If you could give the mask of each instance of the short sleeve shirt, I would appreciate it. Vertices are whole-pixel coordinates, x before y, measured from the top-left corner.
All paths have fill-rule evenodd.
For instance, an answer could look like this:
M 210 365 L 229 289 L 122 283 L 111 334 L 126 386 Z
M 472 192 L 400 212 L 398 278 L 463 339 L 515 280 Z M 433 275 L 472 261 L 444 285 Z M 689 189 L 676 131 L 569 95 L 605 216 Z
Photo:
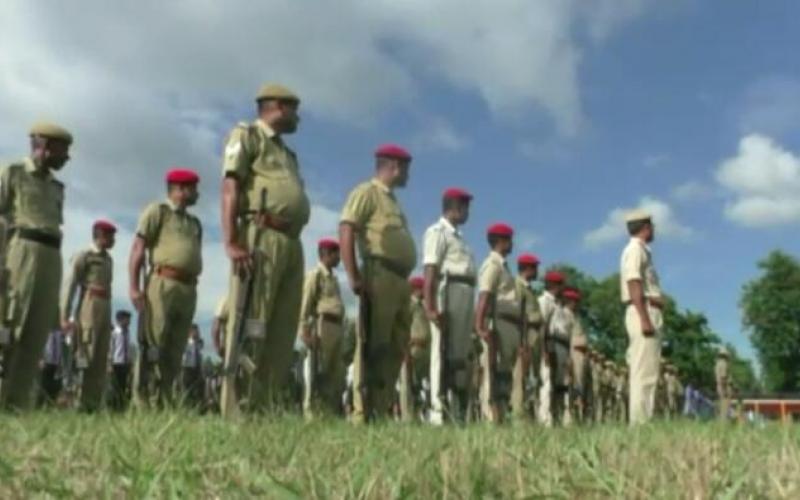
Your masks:
M 644 297 L 659 298 L 663 295 L 659 283 L 659 279 L 654 266 L 651 252 L 649 248 L 643 241 L 638 238 L 632 238 L 623 251 L 620 264 L 621 298 L 623 303 L 630 302 L 631 298 L 628 288 L 628 282 L 636 280 L 641 281 L 643 289 Z
M 409 274 L 416 266 L 417 258 L 415 244 L 410 232 L 405 215 L 391 190 L 377 179 L 373 179 L 356 187 L 349 195 L 342 212 L 341 222 L 353 225 L 356 229 L 360 253 L 364 258 L 377 257 L 388 260 Z
M 303 324 L 308 324 L 322 314 L 330 314 L 342 317 L 344 313 L 344 308 L 338 280 L 335 274 L 321 263 L 307 274 L 304 285 L 300 319 Z
M 178 210 L 168 202 L 162 203 L 153 203 L 147 206 L 141 215 L 138 224 L 136 234 L 144 240 L 146 248 L 150 251 L 150 259 L 153 266 L 168 266 L 177 268 L 189 274 L 199 275 L 202 269 L 201 244 L 202 228 L 198 218 L 184 210 Z
M 519 300 L 513 277 L 508 268 L 506 260 L 502 255 L 494 251 L 492 251 L 483 263 L 479 272 L 478 282 L 479 292 L 493 294 L 496 299 L 498 312 L 515 314 L 519 314 Z
M 471 250 L 464 239 L 460 231 L 449 222 L 446 218 L 442 217 L 425 231 L 423 242 L 423 265 L 428 266 L 436 266 L 441 274 L 447 273 L 451 275 L 474 278 L 476 273 L 475 261 Z
M 60 227 L 63 221 L 64 188 L 62 183 L 55 179 L 50 172 L 40 172 L 30 158 L 25 158 L 20 162 L 4 167 L 0 172 L 0 215 L 4 215 L 12 226 L 37 230 L 60 237 L 61 232 Z

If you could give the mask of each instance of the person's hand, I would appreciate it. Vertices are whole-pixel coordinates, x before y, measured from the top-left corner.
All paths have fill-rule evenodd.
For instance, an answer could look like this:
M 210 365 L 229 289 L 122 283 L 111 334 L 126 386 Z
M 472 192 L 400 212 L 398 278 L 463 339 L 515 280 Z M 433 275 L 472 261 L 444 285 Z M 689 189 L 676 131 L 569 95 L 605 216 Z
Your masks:
M 443 322 L 443 315 L 438 311 L 432 308 L 425 308 L 425 313 L 428 320 L 438 328 L 441 329 Z
M 355 274 L 357 275 L 352 275 L 348 277 L 349 284 L 352 291 L 356 296 L 362 296 L 365 292 L 365 286 L 361 277 L 362 276 Z
M 478 329 L 477 333 L 480 338 L 485 342 L 491 346 L 493 342 L 493 339 L 490 330 L 484 327 L 479 329 Z
M 650 337 L 654 336 L 655 332 L 655 328 L 653 326 L 649 316 L 644 316 L 641 320 L 641 324 L 642 332 L 645 337 Z
M 66 334 L 66 333 L 74 331 L 75 327 L 75 326 L 74 322 L 67 319 L 61 322 L 61 328 L 62 332 Z
M 238 244 L 236 243 L 225 243 L 225 250 L 228 257 L 232 262 L 234 270 L 241 275 L 245 275 L 251 272 L 253 267 L 253 260 L 250 252 Z
M 304 328 L 301 337 L 302 341 L 308 349 L 313 350 L 316 348 L 317 342 L 316 338 L 308 328 Z
M 145 298 L 143 293 L 137 288 L 130 288 L 129 295 L 131 302 L 133 306 L 137 312 L 141 312 L 144 308 L 145 302 Z

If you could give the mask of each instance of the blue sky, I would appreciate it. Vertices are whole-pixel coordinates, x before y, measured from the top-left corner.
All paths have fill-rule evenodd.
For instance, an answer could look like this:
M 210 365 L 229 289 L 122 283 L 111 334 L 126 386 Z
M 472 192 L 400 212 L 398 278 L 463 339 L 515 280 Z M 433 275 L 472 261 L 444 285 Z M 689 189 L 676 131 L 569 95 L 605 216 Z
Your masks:
M 62 176 L 68 185 L 67 253 L 85 244 L 83 231 L 94 217 L 108 216 L 122 223 L 115 292 L 120 304 L 125 294 L 124 263 L 137 210 L 161 194 L 160 174 L 171 164 L 193 165 L 203 174 L 203 203 L 198 208 L 209 233 L 198 320 L 205 325 L 224 286 L 224 261 L 218 239 L 217 183 L 222 139 L 235 121 L 252 118 L 252 95 L 263 80 L 283 81 L 303 96 L 301 131 L 288 140 L 298 152 L 315 207 L 305 242 L 335 232 L 336 216 L 349 189 L 371 173 L 371 153 L 377 143 L 392 141 L 407 145 L 415 155 L 410 186 L 400 194 L 417 238 L 438 215 L 440 192 L 448 185 L 464 186 L 476 195 L 472 219 L 465 230 L 480 259 L 485 253 L 483 231 L 491 221 L 509 221 L 519 232 L 517 249 L 533 250 L 546 262 L 570 262 L 599 277 L 615 271 L 625 239 L 619 219 L 620 210 L 644 205 L 656 209 L 660 233 L 654 249 L 665 289 L 684 307 L 706 313 L 714 330 L 747 354 L 751 352 L 741 328 L 737 303 L 743 283 L 756 275 L 755 262 L 777 247 L 796 254 L 800 210 L 800 68 L 794 50 L 800 40 L 796 27 L 800 4 L 786 0 L 765 2 L 617 0 L 577 1 L 475 1 L 468 10 L 461 2 L 384 1 L 302 2 L 229 2 L 224 8 L 211 2 L 140 3 L 123 11 L 97 0 L 77 14 L 37 1 L 8 0 L 0 10 L 0 93 L 0 157 L 12 159 L 25 153 L 25 131 L 32 120 L 45 116 L 71 126 L 77 138 L 73 161 Z M 71 15 L 73 27 L 63 30 L 63 16 Z

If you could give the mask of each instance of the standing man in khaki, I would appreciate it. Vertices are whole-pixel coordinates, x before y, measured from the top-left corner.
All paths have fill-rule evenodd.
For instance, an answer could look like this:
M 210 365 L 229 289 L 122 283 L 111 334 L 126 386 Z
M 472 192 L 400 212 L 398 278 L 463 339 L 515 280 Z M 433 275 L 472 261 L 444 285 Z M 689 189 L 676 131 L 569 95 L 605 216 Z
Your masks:
M 394 388 L 404 354 L 407 348 L 411 320 L 409 306 L 410 286 L 407 280 L 417 261 L 415 245 L 404 214 L 394 194 L 394 189 L 405 187 L 408 181 L 411 156 L 404 148 L 390 143 L 379 147 L 375 153 L 376 162 L 374 178 L 357 186 L 349 195 L 342 212 L 340 227 L 340 239 L 343 261 L 351 288 L 363 306 L 368 304 L 368 316 L 357 331 L 358 337 L 354 362 L 354 391 L 352 421 L 361 424 L 371 417 L 389 415 L 394 397 Z M 359 268 L 356 258 L 356 242 L 363 265 Z
M 425 269 L 424 303 L 427 316 L 431 323 L 430 379 L 432 404 L 430 420 L 433 425 L 442 425 L 446 412 L 450 418 L 463 421 L 469 399 L 469 381 L 472 335 L 476 266 L 472 252 L 459 228 L 468 221 L 472 195 L 460 188 L 448 188 L 442 195 L 442 217 L 425 231 L 423 246 L 423 258 Z
M 645 423 L 651 420 L 653 416 L 661 352 L 661 332 L 663 324 L 662 310 L 664 303 L 649 244 L 654 241 L 655 229 L 650 214 L 638 210 L 628 214 L 626 218 L 627 230 L 631 237 L 621 256 L 620 267 L 621 299 L 626 308 L 625 315 L 625 324 L 629 339 L 629 345 L 626 356 L 629 367 L 629 418 L 632 425 Z
M 142 352 L 138 362 L 145 364 L 137 372 L 137 393 L 141 402 L 148 402 L 150 395 L 148 389 L 152 380 L 155 384 L 156 399 L 159 406 L 174 404 L 174 385 L 181 368 L 181 361 L 193 320 L 197 299 L 196 286 L 202 267 L 201 251 L 202 227 L 199 219 L 186 210 L 197 202 L 199 177 L 193 170 L 174 169 L 165 174 L 167 200 L 147 205 L 140 217 L 129 259 L 129 294 L 133 305 L 139 313 L 139 321 L 143 321 L 144 328 L 139 330 L 145 337 L 138 339 Z
M 91 247 L 73 256 L 70 276 L 65 285 L 61 305 L 61 322 L 63 331 L 75 331 L 76 349 L 77 355 L 86 361 L 81 392 L 81 410 L 92 412 L 100 409 L 107 377 L 108 352 L 112 327 L 111 316 L 111 300 L 113 260 L 108 251 L 114 246 L 116 227 L 108 221 L 100 220 L 95 222 L 92 229 L 93 241 Z M 78 296 L 78 308 L 73 310 L 73 301 Z M 76 322 L 71 318 L 78 318 Z
M 420 276 L 414 276 L 409 281 L 412 291 L 410 299 L 411 325 L 409 347 L 402 364 L 399 383 L 399 392 L 401 416 L 404 422 L 412 422 L 422 409 L 417 407 L 418 397 L 422 389 L 422 380 L 428 377 L 430 360 L 431 328 L 423 303 L 423 290 L 425 282 L 424 278 Z
M 559 306 L 559 297 L 564 286 L 565 278 L 563 274 L 557 271 L 548 271 L 544 278 L 544 291 L 538 298 L 543 323 L 542 332 L 542 352 L 539 370 L 539 393 L 537 413 L 537 421 L 547 427 L 552 426 L 553 422 L 552 402 L 553 394 L 553 367 L 551 366 L 554 348 L 551 341 L 551 322 L 555 312 Z
M 52 175 L 63 167 L 69 159 L 69 149 L 72 142 L 72 135 L 60 126 L 48 123 L 37 123 L 30 130 L 31 156 L 0 169 L 0 216 L 6 219 L 11 234 L 4 263 L 9 285 L 9 304 L 15 304 L 15 311 L 4 311 L 13 313 L 10 344 L 3 349 L 4 377 L 0 391 L 0 406 L 25 409 L 32 405 L 31 389 L 38 372 L 38 364 L 50 331 L 58 326 L 58 305 L 62 271 L 60 248 L 63 217 L 64 185 Z
M 521 331 L 513 372 L 511 404 L 514 420 L 528 420 L 529 414 L 526 407 L 526 385 L 531 365 L 538 366 L 535 361 L 541 361 L 541 338 L 542 316 L 537 298 L 530 284 L 537 279 L 540 260 L 535 254 L 525 253 L 518 256 L 517 265 L 518 272 L 515 283 L 522 310 L 522 314 L 526 316 L 524 324 L 527 331 Z
M 260 89 L 256 97 L 258 117 L 253 123 L 238 123 L 227 139 L 223 159 L 222 228 L 225 250 L 232 263 L 232 271 L 229 299 L 231 318 L 227 323 L 226 350 L 226 367 L 235 365 L 230 358 L 235 353 L 236 305 L 245 291 L 242 286 L 244 276 L 253 272 L 252 299 L 245 314 L 245 334 L 251 347 L 255 367 L 250 380 L 251 407 L 259 411 L 276 405 L 288 379 L 297 331 L 303 290 L 304 260 L 300 234 L 310 217 L 310 203 L 305 191 L 296 154 L 283 140 L 283 136 L 295 132 L 299 122 L 298 109 L 301 101 L 293 91 L 281 85 L 267 84 Z M 222 390 L 222 412 L 224 416 L 238 412 L 238 397 L 233 377 L 225 376 Z M 264 192 L 266 196 L 266 213 L 259 213 Z
M 585 333 L 580 317 L 579 304 L 582 296 L 578 290 L 571 289 L 564 292 L 563 296 L 565 305 L 572 313 L 574 318 L 572 333 L 570 339 L 570 377 L 571 385 L 570 389 L 572 412 L 576 420 L 581 421 L 587 420 L 587 415 L 588 402 L 591 398 L 589 385 L 590 381 L 589 372 L 588 347 L 588 339 Z
M 305 281 L 300 316 L 300 337 L 307 349 L 303 365 L 304 387 L 303 412 L 307 419 L 312 419 L 320 408 L 329 416 L 341 414 L 341 397 L 345 387 L 346 368 L 343 357 L 344 343 L 343 321 L 345 312 L 338 281 L 334 271 L 338 267 L 340 260 L 339 243 L 335 240 L 326 238 L 318 242 L 319 265 L 307 274 Z
M 731 387 L 729 359 L 730 357 L 728 350 L 724 347 L 720 347 L 717 356 L 715 367 L 715 375 L 717 395 L 719 406 L 719 419 L 723 420 L 727 420 L 731 401 Z
M 489 227 L 487 231 L 487 238 L 491 251 L 480 268 L 478 281 L 479 293 L 475 319 L 475 329 L 482 342 L 481 366 L 482 372 L 480 393 L 482 413 L 487 422 L 498 423 L 502 421 L 512 393 L 512 371 L 518 351 L 522 320 L 520 301 L 514 279 L 507 264 L 507 256 L 513 251 L 513 228 L 500 222 Z

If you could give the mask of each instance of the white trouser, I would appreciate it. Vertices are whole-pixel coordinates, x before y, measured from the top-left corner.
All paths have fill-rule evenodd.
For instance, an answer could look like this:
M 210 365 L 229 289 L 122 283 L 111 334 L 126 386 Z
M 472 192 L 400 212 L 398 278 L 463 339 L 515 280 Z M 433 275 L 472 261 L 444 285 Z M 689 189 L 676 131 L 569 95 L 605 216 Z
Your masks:
M 655 329 L 655 335 L 648 337 L 643 336 L 640 317 L 634 305 L 629 305 L 626 310 L 625 323 L 629 339 L 629 345 L 626 355 L 629 368 L 629 409 L 630 421 L 632 425 L 648 422 L 653 416 L 656 392 L 660 369 L 661 343 L 661 332 L 663 324 L 663 318 L 660 310 L 648 305 L 648 311 L 652 324 Z

